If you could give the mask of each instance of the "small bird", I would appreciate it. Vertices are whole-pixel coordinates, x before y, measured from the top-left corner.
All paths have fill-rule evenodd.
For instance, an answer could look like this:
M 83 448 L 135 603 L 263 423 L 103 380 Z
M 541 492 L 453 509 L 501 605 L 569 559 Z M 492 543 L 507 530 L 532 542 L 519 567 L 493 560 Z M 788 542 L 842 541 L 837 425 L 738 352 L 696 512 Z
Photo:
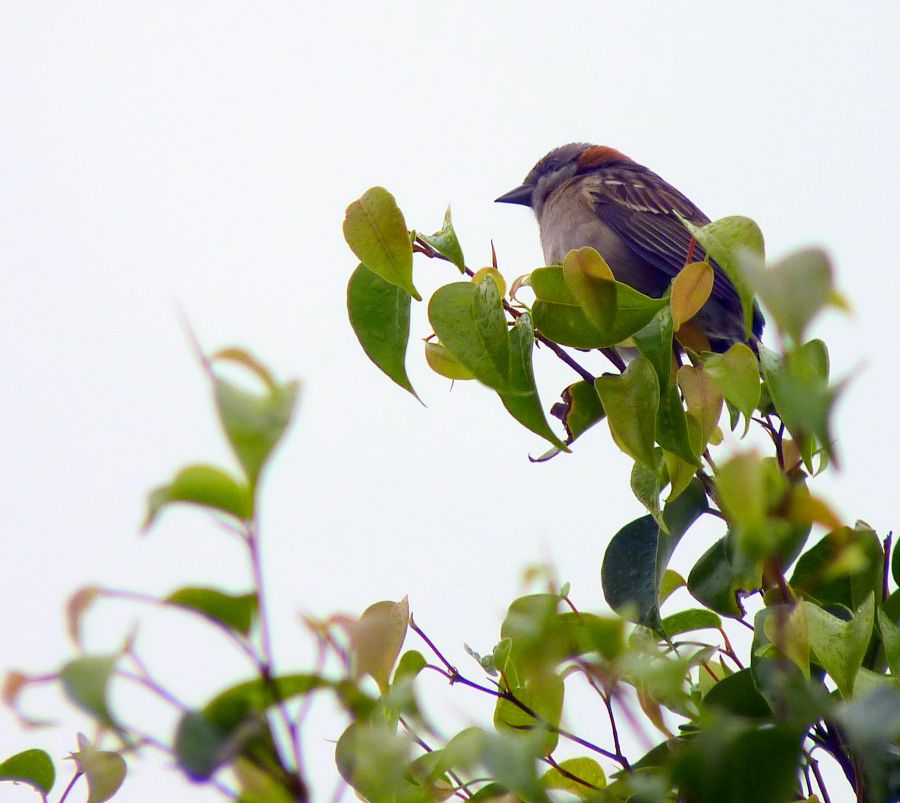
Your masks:
M 520 186 L 497 198 L 495 202 L 521 204 L 530 207 L 537 217 L 545 262 L 550 265 L 560 262 L 570 250 L 591 245 L 605 258 L 617 280 L 651 297 L 661 297 L 687 261 L 703 261 L 707 255 L 697 242 L 691 250 L 691 236 L 675 213 L 700 226 L 711 221 L 690 199 L 656 174 L 613 148 L 574 142 L 551 151 L 534 166 Z M 746 342 L 741 303 L 734 285 L 719 266 L 713 261 L 714 285 L 709 300 L 694 319 L 715 351 L 725 351 L 733 342 Z M 754 304 L 751 344 L 755 349 L 765 321 Z

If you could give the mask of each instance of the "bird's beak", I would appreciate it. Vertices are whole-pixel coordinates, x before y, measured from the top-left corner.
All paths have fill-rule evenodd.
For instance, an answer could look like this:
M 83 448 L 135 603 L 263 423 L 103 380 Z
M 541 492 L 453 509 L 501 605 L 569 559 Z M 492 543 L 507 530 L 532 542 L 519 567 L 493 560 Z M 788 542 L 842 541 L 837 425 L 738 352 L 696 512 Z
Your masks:
M 503 203 L 518 204 L 527 206 L 531 206 L 533 187 L 527 184 L 524 184 L 496 198 L 494 202 Z

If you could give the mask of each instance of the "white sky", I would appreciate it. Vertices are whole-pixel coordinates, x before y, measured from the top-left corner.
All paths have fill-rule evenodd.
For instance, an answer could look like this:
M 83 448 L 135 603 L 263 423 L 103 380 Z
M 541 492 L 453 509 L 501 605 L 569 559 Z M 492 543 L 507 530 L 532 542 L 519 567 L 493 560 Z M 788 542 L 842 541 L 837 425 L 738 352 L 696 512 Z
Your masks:
M 244 590 L 246 577 L 238 548 L 196 512 L 172 510 L 146 540 L 137 536 L 145 492 L 186 462 L 231 460 L 217 432 L 206 385 L 175 319 L 180 304 L 208 350 L 239 342 L 251 348 L 282 377 L 299 376 L 305 384 L 300 414 L 267 479 L 262 520 L 279 658 L 285 668 L 309 667 L 309 641 L 296 624 L 296 613 L 359 612 L 372 601 L 408 595 L 417 620 L 462 667 L 464 641 L 487 652 L 526 565 L 551 559 L 584 610 L 604 608 L 598 575 L 605 545 L 615 530 L 642 513 L 627 488 L 628 465 L 600 426 L 569 456 L 538 467 L 525 459 L 544 445 L 510 419 L 489 390 L 432 376 L 414 340 L 408 365 L 426 410 L 369 365 L 346 322 L 343 293 L 355 261 L 340 238 L 344 207 L 373 183 L 393 190 L 412 227 L 433 231 L 450 201 L 470 267 L 488 264 L 491 237 L 509 279 L 541 264 L 536 227 L 527 210 L 491 204 L 553 146 L 578 139 L 615 146 L 668 178 L 711 216 L 745 213 L 761 223 L 771 256 L 814 242 L 828 247 L 856 314 L 849 322 L 828 314 L 815 329 L 831 346 L 834 375 L 857 374 L 839 408 L 837 430 L 844 471 L 816 485 L 850 522 L 863 517 L 884 535 L 897 521 L 897 218 L 900 207 L 899 5 L 894 2 L 618 3 L 447 3 L 29 2 L 0 5 L 0 295 L 3 549 L 4 581 L 0 588 L 2 667 L 44 672 L 72 655 L 61 613 L 70 592 L 91 582 L 164 594 L 188 582 Z M 108 603 L 87 620 L 89 648 L 110 651 L 137 620 L 146 656 L 182 697 L 197 705 L 248 671 L 217 637 L 179 619 Z M 325 707 L 312 720 L 306 749 L 318 799 L 331 797 L 335 777 L 328 744 L 343 728 Z M 73 747 L 74 716 L 59 731 L 20 733 L 5 710 L 0 713 L 0 757 L 37 744 L 60 756 Z M 134 768 L 119 800 L 153 801 L 185 796 L 180 778 L 150 762 Z M 436 708 L 457 724 L 490 713 L 487 702 L 457 690 Z M 546 407 L 572 377 L 545 356 L 538 362 Z M 415 279 L 423 293 L 456 278 L 449 266 L 422 262 Z M 684 569 L 717 535 L 714 526 L 675 559 Z M 127 702 L 148 727 L 166 728 L 162 714 Z M 34 799 L 28 792 L 0 785 L 0 801 Z M 34 695 L 34 713 L 59 709 L 53 696 Z M 429 334 L 421 310 L 413 320 L 413 337 Z

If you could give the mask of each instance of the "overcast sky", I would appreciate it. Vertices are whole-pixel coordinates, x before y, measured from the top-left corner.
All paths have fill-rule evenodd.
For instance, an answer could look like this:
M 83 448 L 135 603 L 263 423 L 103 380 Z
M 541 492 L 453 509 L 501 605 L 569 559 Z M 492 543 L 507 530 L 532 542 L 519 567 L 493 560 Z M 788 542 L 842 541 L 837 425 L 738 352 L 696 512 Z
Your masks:
M 297 613 L 359 612 L 373 601 L 408 596 L 417 621 L 464 667 L 463 641 L 488 652 L 527 564 L 551 560 L 583 609 L 604 609 L 598 577 L 605 544 L 618 528 L 642 513 L 628 489 L 628 466 L 601 425 L 573 453 L 541 466 L 527 462 L 545 446 L 510 419 L 490 391 L 470 383 L 449 384 L 427 370 L 416 338 L 430 333 L 421 308 L 414 317 L 408 369 L 427 408 L 394 386 L 367 362 L 345 318 L 345 283 L 356 263 L 340 237 L 344 207 L 374 183 L 392 189 L 412 228 L 435 231 L 449 202 L 470 267 L 488 264 L 492 237 L 508 279 L 541 265 L 536 225 L 527 209 L 492 204 L 552 146 L 579 140 L 614 146 L 669 179 L 712 217 L 745 213 L 760 222 L 773 258 L 810 243 L 828 248 L 855 316 L 824 315 L 814 330 L 830 344 L 834 376 L 855 376 L 836 414 L 842 472 L 815 484 L 850 522 L 863 517 L 883 535 L 897 522 L 898 282 L 900 7 L 896 2 L 560 3 L 27 2 L 0 9 L 0 260 L 3 582 L 0 586 L 2 667 L 45 672 L 73 655 L 62 621 L 65 599 L 90 582 L 163 594 L 189 582 L 243 591 L 248 580 L 237 545 L 195 511 L 171 511 L 147 539 L 137 536 L 145 493 L 188 461 L 232 462 L 215 425 L 207 386 L 176 319 L 183 308 L 205 349 L 247 345 L 280 375 L 304 382 L 299 416 L 267 477 L 261 518 L 279 658 L 283 668 L 310 668 L 309 641 L 297 624 Z M 193 705 L 249 672 L 215 634 L 177 618 L 106 603 L 86 620 L 88 649 L 112 651 L 135 622 L 150 665 Z M 335 786 L 330 743 L 344 726 L 326 707 L 318 708 L 306 745 L 318 799 L 329 799 Z M 23 733 L 0 711 L 0 756 L 37 744 L 64 756 L 85 721 L 69 715 L 57 731 Z M 181 779 L 150 762 L 134 767 L 121 801 L 184 799 Z M 488 703 L 456 690 L 436 712 L 457 725 L 490 714 Z M 546 407 L 573 377 L 543 354 L 537 364 Z M 421 262 L 415 280 L 423 294 L 456 277 L 447 265 Z M 149 728 L 165 734 L 167 715 L 129 699 L 121 703 Z M 684 568 L 719 534 L 713 526 L 675 559 Z M 59 710 L 55 696 L 34 695 L 33 713 Z M 0 786 L 0 800 L 33 800 L 29 792 Z

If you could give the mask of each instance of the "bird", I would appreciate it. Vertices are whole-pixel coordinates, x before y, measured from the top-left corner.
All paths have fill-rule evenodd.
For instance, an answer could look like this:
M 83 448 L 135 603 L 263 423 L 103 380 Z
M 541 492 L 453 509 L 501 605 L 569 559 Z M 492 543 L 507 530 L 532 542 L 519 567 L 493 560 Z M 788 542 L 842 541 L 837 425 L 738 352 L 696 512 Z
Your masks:
M 604 257 L 616 279 L 655 299 L 664 295 L 673 279 L 689 261 L 704 261 L 705 251 L 692 237 L 677 215 L 699 226 L 711 220 L 680 191 L 653 172 L 612 147 L 573 142 L 550 151 L 533 166 L 521 185 L 495 199 L 499 203 L 518 204 L 531 207 L 538 221 L 545 265 L 559 264 L 569 251 L 590 245 Z M 747 342 L 741 300 L 732 282 L 718 264 L 709 259 L 714 272 L 714 285 L 708 301 L 694 319 L 714 351 L 724 352 L 735 342 Z M 754 304 L 750 344 L 755 352 L 765 321 L 758 307 Z

